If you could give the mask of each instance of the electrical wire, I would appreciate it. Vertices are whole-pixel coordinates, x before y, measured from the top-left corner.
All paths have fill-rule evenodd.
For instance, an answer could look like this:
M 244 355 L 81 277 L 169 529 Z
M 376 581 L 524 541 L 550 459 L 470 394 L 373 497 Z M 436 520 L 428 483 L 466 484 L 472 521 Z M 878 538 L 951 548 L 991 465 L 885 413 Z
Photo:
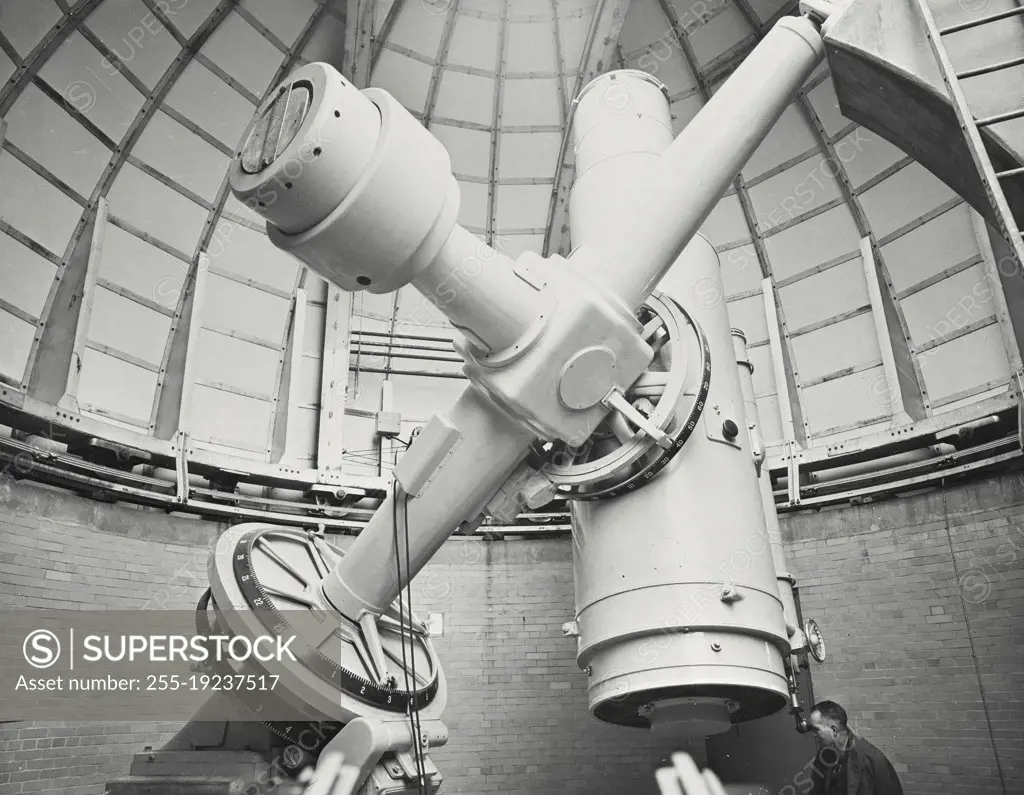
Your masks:
M 410 685 L 410 665 L 406 654 L 404 606 L 401 587 L 402 579 L 401 548 L 399 541 L 399 501 L 401 493 L 397 479 L 393 479 L 391 493 L 392 501 L 393 541 L 394 539 L 397 580 L 399 587 L 398 601 L 399 617 L 399 636 L 401 647 L 402 666 L 406 692 L 410 693 L 409 706 L 410 728 L 413 740 L 413 749 L 417 775 L 417 792 L 428 795 L 425 790 L 425 773 L 420 756 L 420 736 L 417 724 L 418 711 L 415 695 L 415 676 Z M 408 538 L 408 524 L 405 528 L 406 540 L 406 572 L 410 573 Z M 412 622 L 411 607 L 410 603 L 409 637 L 412 638 L 411 626 Z M 415 660 L 415 649 L 411 648 L 410 657 Z
M 399 486 L 397 490 L 402 500 L 403 527 L 405 535 L 406 567 L 406 572 L 410 575 L 406 583 L 406 595 L 409 613 L 409 624 L 410 644 L 413 638 L 412 627 L 413 612 L 412 603 L 411 578 L 411 558 L 409 536 L 408 503 L 408 496 Z M 414 739 L 416 743 L 418 769 L 422 767 L 421 778 L 426 788 L 426 770 L 424 754 L 422 746 L 422 729 L 419 709 L 414 697 L 410 701 L 414 727 Z M 411 648 L 411 672 L 414 685 L 416 680 L 416 661 L 415 648 Z

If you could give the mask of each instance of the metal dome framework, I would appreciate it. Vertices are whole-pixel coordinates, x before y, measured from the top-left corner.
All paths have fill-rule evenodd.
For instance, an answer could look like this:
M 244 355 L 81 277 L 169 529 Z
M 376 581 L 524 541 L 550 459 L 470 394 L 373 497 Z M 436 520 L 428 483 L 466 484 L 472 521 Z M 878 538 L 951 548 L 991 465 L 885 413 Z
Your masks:
M 569 253 L 568 196 L 572 183 L 571 100 L 592 77 L 615 66 L 644 69 L 668 86 L 678 133 L 777 19 L 796 7 L 748 0 L 346 0 L 297 0 L 284 9 L 272 0 L 0 0 L 0 174 L 7 189 L 0 201 L 0 421 L 13 430 L 0 444 L 9 473 L 57 482 L 90 493 L 178 510 L 359 530 L 378 494 L 412 431 L 464 386 L 444 316 L 409 288 L 389 296 L 351 295 L 330 287 L 269 244 L 258 218 L 229 195 L 226 166 L 263 94 L 297 66 L 317 59 L 333 63 L 356 83 L 387 88 L 449 148 L 463 198 L 459 222 L 510 256 L 524 250 Z M 662 288 L 727 302 L 734 325 L 746 330 L 779 505 L 787 509 L 908 488 L 1019 458 L 1019 355 L 985 222 L 965 202 L 903 152 L 841 116 L 826 67 L 808 82 L 703 226 L 722 257 L 722 282 L 698 286 L 670 273 Z M 556 505 L 551 512 L 523 517 L 523 527 L 564 530 L 568 520 Z

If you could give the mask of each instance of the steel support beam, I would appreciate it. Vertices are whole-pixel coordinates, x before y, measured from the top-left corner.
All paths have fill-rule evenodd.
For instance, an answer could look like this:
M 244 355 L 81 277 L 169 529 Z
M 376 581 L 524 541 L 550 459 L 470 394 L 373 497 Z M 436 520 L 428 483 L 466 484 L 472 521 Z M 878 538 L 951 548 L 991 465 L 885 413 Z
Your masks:
M 318 479 L 328 474 L 338 476 L 343 470 L 343 438 L 345 407 L 348 385 L 350 345 L 351 340 L 350 327 L 353 294 L 329 285 L 325 317 L 320 408 L 317 449 L 317 461 Z
M 306 324 L 307 296 L 305 289 L 297 288 L 294 295 L 290 328 L 283 358 L 277 394 L 276 393 L 270 430 L 269 461 L 275 463 L 291 459 L 295 452 L 289 442 L 294 442 L 294 434 L 289 438 L 289 431 L 293 431 L 296 425 L 300 409 L 297 402 Z
M 377 4 L 376 0 L 347 0 L 345 35 L 345 48 L 342 73 L 349 78 L 357 88 L 368 88 L 371 73 L 371 64 L 373 49 L 375 15 Z
M 863 269 L 871 308 L 871 312 L 883 369 L 883 383 L 872 384 L 872 399 L 881 408 L 890 410 L 892 417 L 892 425 L 896 426 L 908 423 L 912 421 L 904 406 L 899 375 L 896 364 L 892 331 L 887 319 L 886 307 L 883 302 L 880 277 L 874 254 L 874 248 L 870 237 L 862 237 L 860 246 Z
M 799 401 L 795 399 L 796 390 L 791 367 L 787 363 L 787 358 L 783 346 L 775 291 L 770 276 L 762 279 L 762 291 L 773 371 L 775 378 L 777 399 L 779 404 L 784 442 L 806 444 L 803 419 L 801 415 L 794 416 L 794 409 L 799 412 Z
M 1021 350 L 1024 345 L 1024 275 L 1016 264 L 1014 254 L 1000 234 L 991 229 L 983 217 L 975 211 L 970 210 L 972 222 L 988 284 L 993 296 L 993 307 L 1008 360 L 1011 378 L 1018 374 L 1024 377 L 1024 368 L 1021 357 Z
M 195 381 L 195 350 L 198 343 L 202 320 L 209 264 L 206 254 L 200 256 L 194 270 L 187 279 L 168 333 L 168 349 L 157 381 L 157 395 L 150 420 L 150 431 L 156 438 L 169 440 L 174 438 L 177 431 L 188 431 L 191 402 Z
M 91 293 L 95 283 L 95 271 L 90 282 L 90 266 L 100 254 L 95 245 L 102 240 L 102 230 L 106 220 L 106 206 L 103 202 L 103 219 L 98 212 L 91 217 L 81 233 L 73 238 L 74 246 L 59 266 L 37 329 L 22 386 L 30 396 L 56 406 L 68 392 L 70 373 L 76 369 L 76 378 L 72 387 L 77 393 L 77 371 L 81 365 L 81 357 L 84 341 L 76 347 L 82 313 L 87 301 L 91 302 Z M 82 320 L 86 325 L 82 330 L 87 329 L 87 317 Z
M 106 199 L 99 199 L 95 224 L 92 231 L 81 296 L 77 306 L 78 314 L 75 332 L 72 343 L 72 350 L 64 393 L 58 401 L 58 406 L 78 413 L 78 392 L 84 352 L 88 340 L 99 270 L 101 265 L 103 243 L 108 213 L 108 203 Z
M 500 249 L 500 245 L 495 242 L 497 231 L 497 196 L 502 114 L 509 33 L 510 0 L 502 0 L 502 10 L 499 22 L 499 30 L 495 72 L 495 90 L 493 100 L 490 135 L 490 151 L 488 191 L 488 203 L 486 219 L 486 244 Z

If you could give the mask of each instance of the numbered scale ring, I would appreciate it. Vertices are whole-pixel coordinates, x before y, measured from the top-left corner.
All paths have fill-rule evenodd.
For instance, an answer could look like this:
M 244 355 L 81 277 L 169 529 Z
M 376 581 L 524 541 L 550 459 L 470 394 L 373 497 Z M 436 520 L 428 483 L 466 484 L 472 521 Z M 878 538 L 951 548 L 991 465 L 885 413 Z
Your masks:
M 711 359 L 709 343 L 702 329 L 678 302 L 663 294 L 653 293 L 636 315 L 643 326 L 643 336 L 655 350 L 655 357 L 650 368 L 624 395 L 624 399 L 584 444 L 575 449 L 559 441 L 539 452 L 547 461 L 542 471 L 563 498 L 575 501 L 593 501 L 613 498 L 634 491 L 652 480 L 681 450 L 694 431 L 705 406 L 711 382 Z M 687 389 L 688 364 L 695 359 L 698 366 L 692 378 L 696 383 Z M 623 405 L 632 411 L 625 413 L 620 409 Z M 690 405 L 682 411 L 688 397 Z
M 264 635 L 296 638 L 289 647 L 296 660 L 270 660 L 257 663 L 267 674 L 279 676 L 275 694 L 309 719 L 346 723 L 357 717 L 402 715 L 414 708 L 426 719 L 441 715 L 446 699 L 445 680 L 425 626 L 406 611 L 402 621 L 396 605 L 367 626 L 338 613 L 321 595 L 321 584 L 344 553 L 319 534 L 264 524 L 240 524 L 220 537 L 210 562 L 211 602 L 216 624 L 230 633 L 252 639 Z

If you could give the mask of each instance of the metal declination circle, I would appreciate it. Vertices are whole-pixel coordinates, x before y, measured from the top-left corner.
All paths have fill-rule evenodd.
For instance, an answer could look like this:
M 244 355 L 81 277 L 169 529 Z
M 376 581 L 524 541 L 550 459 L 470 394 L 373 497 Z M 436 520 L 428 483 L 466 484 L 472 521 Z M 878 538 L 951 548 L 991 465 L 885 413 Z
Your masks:
M 396 607 L 379 616 L 367 616 L 359 623 L 340 614 L 321 596 L 321 583 L 344 553 L 318 534 L 260 524 L 246 524 L 233 527 L 220 538 L 211 566 L 212 603 L 218 624 L 230 634 L 253 638 L 267 634 L 296 637 L 290 648 L 297 661 L 267 661 L 259 664 L 269 674 L 277 674 L 279 693 L 313 720 L 347 722 L 357 717 L 403 715 L 411 709 L 425 711 L 444 706 L 444 678 L 425 626 L 406 611 L 402 623 Z M 415 677 L 410 663 L 415 659 Z
M 592 501 L 610 498 L 636 490 L 654 478 L 682 448 L 693 432 L 704 408 L 710 386 L 711 371 L 710 348 L 702 329 L 675 300 L 655 292 L 637 314 L 644 326 L 643 336 L 657 352 L 652 367 L 625 394 L 613 393 L 604 401 L 613 411 L 583 444 L 575 448 L 558 441 L 542 451 L 546 461 L 542 471 L 555 485 L 559 494 L 569 500 Z M 685 416 L 679 411 L 684 404 L 688 362 L 692 361 L 694 347 L 699 353 L 699 381 Z

